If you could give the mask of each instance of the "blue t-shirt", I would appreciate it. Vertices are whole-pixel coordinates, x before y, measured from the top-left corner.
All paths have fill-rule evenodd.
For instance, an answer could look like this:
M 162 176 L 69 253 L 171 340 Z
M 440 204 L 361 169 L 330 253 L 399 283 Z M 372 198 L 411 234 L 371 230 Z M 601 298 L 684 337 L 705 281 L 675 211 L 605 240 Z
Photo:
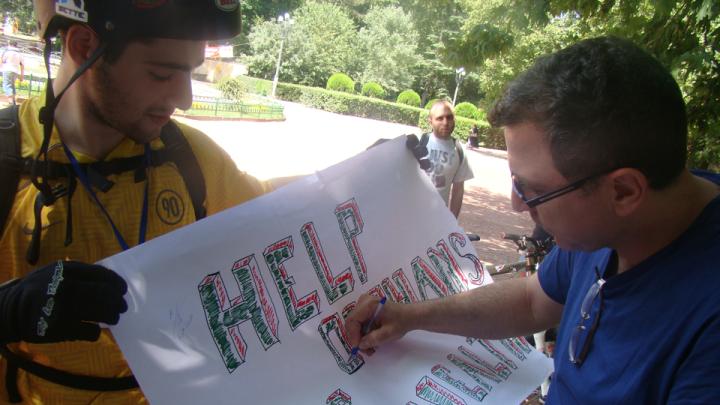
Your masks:
M 542 288 L 550 297 L 564 306 L 554 354 L 555 370 L 548 396 L 548 404 L 657 404 L 664 403 L 701 404 L 720 404 L 720 196 L 709 203 L 689 228 L 675 241 L 633 268 L 609 278 L 602 290 L 602 308 L 597 329 L 584 362 L 579 367 L 570 362 L 568 351 L 569 340 L 580 321 L 580 307 L 591 285 L 597 281 L 596 267 L 600 276 L 605 274 L 609 260 L 614 254 L 610 248 L 589 253 L 564 251 L 556 248 L 545 259 L 538 274 Z M 697 173 L 720 184 L 720 176 Z M 600 298 L 594 300 L 591 314 L 597 315 Z M 590 326 L 592 319 L 584 323 Z

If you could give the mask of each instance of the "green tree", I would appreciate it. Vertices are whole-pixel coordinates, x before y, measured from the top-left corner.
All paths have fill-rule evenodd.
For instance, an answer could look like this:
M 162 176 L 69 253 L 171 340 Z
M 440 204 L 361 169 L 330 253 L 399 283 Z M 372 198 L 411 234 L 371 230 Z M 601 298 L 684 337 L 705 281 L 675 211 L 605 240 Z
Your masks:
M 421 97 L 423 101 L 433 98 L 439 98 L 448 97 L 451 93 L 450 88 L 454 88 L 454 69 L 444 64 L 439 58 L 443 45 L 438 36 L 434 36 L 433 46 L 422 51 L 422 57 L 418 63 L 413 67 L 413 72 L 415 79 L 413 87 L 421 90 Z
M 283 51 L 282 60 L 281 80 L 301 84 L 323 87 L 328 77 L 335 72 L 344 72 L 357 78 L 359 71 L 357 64 L 357 30 L 347 11 L 333 4 L 310 1 L 296 10 L 292 16 L 294 22 L 289 28 Z M 271 79 L 274 73 L 282 35 L 282 27 L 272 20 L 255 23 L 249 35 L 252 56 L 248 58 L 249 71 L 251 75 Z
M 1 15 L 0 22 L 4 23 L 5 19 L 5 16 L 9 15 L 10 17 L 15 18 L 19 21 L 19 31 L 26 33 L 30 33 L 34 32 L 36 26 L 34 16 L 32 1 L 26 0 L 3 0 L 0 4 L 0 11 Z
M 301 5 L 302 0 L 244 0 L 239 3 L 242 11 L 242 33 L 231 41 L 234 46 L 236 56 L 242 53 L 248 53 L 251 49 L 250 45 L 249 34 L 255 24 L 270 20 L 275 21 L 278 16 L 287 12 L 291 12 Z
M 486 88 L 490 100 L 496 98 L 505 82 L 529 65 L 533 59 L 541 54 L 559 49 L 579 39 L 610 34 L 627 38 L 646 48 L 671 70 L 681 87 L 687 104 L 690 131 L 689 138 L 690 165 L 694 166 L 720 168 L 720 58 L 720 4 L 715 0 L 620 0 L 608 1 L 586 0 L 463 0 L 465 8 L 471 12 L 459 35 L 449 42 L 446 56 L 448 60 L 464 60 L 466 64 L 475 61 L 482 74 L 481 82 Z
M 365 27 L 360 30 L 358 36 L 361 50 L 363 70 L 360 77 L 362 82 L 374 81 L 380 84 L 391 92 L 395 93 L 401 89 L 411 86 L 414 81 L 413 68 L 419 61 L 417 50 L 418 36 L 410 16 L 397 6 L 372 7 L 364 18 Z
M 421 56 L 417 64 L 412 68 L 415 81 L 412 87 L 420 89 L 423 101 L 433 98 L 443 97 L 451 94 L 455 87 L 454 74 L 455 68 L 463 65 L 450 62 L 445 59 L 447 43 L 459 34 L 467 15 L 465 5 L 459 0 L 397 0 L 401 7 L 412 16 L 413 23 L 419 36 L 417 51 Z

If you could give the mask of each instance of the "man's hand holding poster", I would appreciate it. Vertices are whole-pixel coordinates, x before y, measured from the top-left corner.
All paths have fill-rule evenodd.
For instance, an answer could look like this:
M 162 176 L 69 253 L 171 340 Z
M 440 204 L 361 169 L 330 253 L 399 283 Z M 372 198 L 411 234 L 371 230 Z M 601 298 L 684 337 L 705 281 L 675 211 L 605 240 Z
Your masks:
M 491 341 L 414 331 L 399 341 L 379 348 L 371 359 L 361 353 L 352 357 L 343 322 L 360 294 L 367 292 L 398 302 L 411 302 L 449 295 L 492 282 L 469 241 L 413 157 L 399 138 L 261 197 L 102 261 L 103 265 L 116 270 L 129 282 L 128 311 L 112 330 L 146 396 L 154 404 L 296 403 L 359 404 L 389 403 L 490 404 L 518 403 L 551 372 L 551 362 L 520 338 Z

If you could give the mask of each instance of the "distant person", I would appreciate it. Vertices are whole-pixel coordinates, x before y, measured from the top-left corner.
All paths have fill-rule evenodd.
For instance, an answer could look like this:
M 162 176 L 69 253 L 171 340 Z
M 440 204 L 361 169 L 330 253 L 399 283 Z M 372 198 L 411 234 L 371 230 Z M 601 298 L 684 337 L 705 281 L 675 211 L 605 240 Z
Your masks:
M 24 79 L 24 61 L 22 55 L 17 47 L 17 41 L 10 41 L 9 46 L 4 50 L 0 56 L 1 66 L 3 81 L 3 89 L 6 99 L 4 100 L 16 105 L 16 89 L 15 82 L 18 78 L 22 82 Z
M 427 171 L 433 183 L 455 217 L 459 216 L 464 195 L 464 182 L 475 177 L 456 140 L 451 136 L 455 128 L 455 117 L 452 105 L 447 100 L 439 100 L 432 105 L 429 115 L 429 122 L 432 129 L 431 133 L 424 135 L 421 142 L 425 144 L 428 150 L 431 166 Z
M 475 148 L 479 147 L 479 130 L 476 124 L 473 124 L 468 137 L 468 147 L 471 148 Z

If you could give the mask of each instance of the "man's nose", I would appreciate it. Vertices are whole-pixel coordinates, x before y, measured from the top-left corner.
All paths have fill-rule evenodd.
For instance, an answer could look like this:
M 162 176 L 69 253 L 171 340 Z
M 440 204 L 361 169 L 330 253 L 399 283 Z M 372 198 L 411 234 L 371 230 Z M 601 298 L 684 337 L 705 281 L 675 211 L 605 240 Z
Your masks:
M 175 107 L 182 110 L 188 110 L 192 105 L 192 86 L 191 75 L 190 72 L 178 75 L 178 79 L 173 87 L 172 102 Z

